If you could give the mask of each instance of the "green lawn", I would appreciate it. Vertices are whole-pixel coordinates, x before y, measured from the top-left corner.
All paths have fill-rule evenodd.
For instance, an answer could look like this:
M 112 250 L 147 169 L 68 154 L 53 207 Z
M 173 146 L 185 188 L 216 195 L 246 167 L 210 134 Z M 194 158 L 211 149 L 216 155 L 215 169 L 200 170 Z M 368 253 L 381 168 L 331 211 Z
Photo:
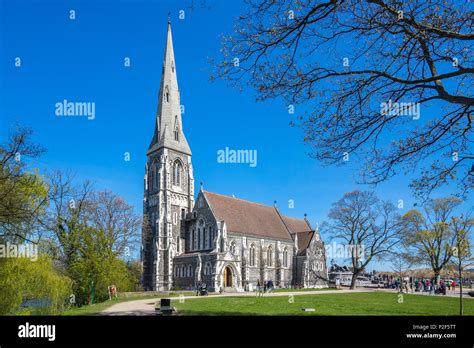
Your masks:
M 285 288 L 280 288 L 278 289 L 274 289 L 273 292 L 297 292 L 316 291 L 322 291 L 335 290 L 339 290 L 341 289 L 331 288 L 301 288 L 297 289 Z
M 403 294 L 403 303 L 399 303 L 398 293 L 389 293 L 375 292 L 372 293 L 326 294 L 320 295 L 299 295 L 293 297 L 294 302 L 290 304 L 290 298 L 286 296 L 276 297 L 220 297 L 193 299 L 187 299 L 183 304 L 176 300 L 172 301 L 173 306 L 177 309 L 180 315 L 349 315 L 361 315 L 365 316 L 376 315 L 447 315 L 459 315 L 459 298 Z M 474 315 L 474 299 L 468 298 L 464 300 L 464 315 Z M 304 312 L 302 308 L 315 308 L 315 312 Z
M 80 307 L 73 307 L 60 314 L 63 315 L 68 316 L 81 315 L 97 315 L 102 311 L 115 304 L 123 302 L 130 301 L 152 298 L 154 299 L 162 297 L 175 297 L 181 294 L 188 296 L 194 295 L 194 292 L 181 292 L 179 293 L 173 292 L 169 293 L 146 295 L 140 295 L 138 296 L 130 295 L 126 297 L 121 297 L 103 302 L 95 304 L 87 305 Z

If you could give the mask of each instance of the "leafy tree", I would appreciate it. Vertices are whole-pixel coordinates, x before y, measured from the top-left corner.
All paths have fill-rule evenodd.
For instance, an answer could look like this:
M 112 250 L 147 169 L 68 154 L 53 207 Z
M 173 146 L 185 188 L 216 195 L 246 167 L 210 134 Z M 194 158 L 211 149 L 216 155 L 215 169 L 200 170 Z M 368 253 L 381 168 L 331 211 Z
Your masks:
M 422 167 L 421 176 L 412 183 L 416 193 L 424 195 L 445 184 L 453 181 L 465 194 L 471 188 L 474 180 L 473 151 L 472 147 L 473 79 L 472 30 L 473 18 L 469 2 L 453 0 L 357 0 L 297 1 L 247 0 L 247 11 L 236 19 L 233 35 L 224 35 L 221 50 L 223 57 L 215 62 L 216 72 L 211 78 L 223 78 L 238 87 L 250 86 L 256 90 L 258 100 L 282 97 L 290 105 L 301 105 L 305 113 L 297 111 L 299 124 L 305 132 L 305 141 L 312 149 L 312 156 L 326 164 L 343 164 L 345 153 L 366 162 L 361 168 L 360 181 L 366 183 L 379 183 L 402 171 L 412 173 L 415 167 Z M 419 106 L 422 113 L 421 117 L 406 117 L 407 113 L 416 111 Z M 382 102 L 394 106 L 383 111 Z
M 9 139 L 4 143 L 0 145 L 0 241 L 8 241 L 14 243 L 25 241 L 31 241 L 32 235 L 32 231 L 37 231 L 38 225 L 41 220 L 48 202 L 47 199 L 47 189 L 43 180 L 38 173 L 30 172 L 26 169 L 26 164 L 25 159 L 39 156 L 44 150 L 31 142 L 32 131 L 27 128 L 17 127 Z
M 7 315 L 30 314 L 45 314 L 50 315 L 60 313 L 68 303 L 69 298 L 72 293 L 72 281 L 67 277 L 59 274 L 53 266 L 52 260 L 46 254 L 40 254 L 36 262 L 26 258 L 8 258 L 0 259 L 0 315 Z M 28 301 L 37 301 L 33 306 L 28 306 Z M 23 303 L 27 307 L 20 307 Z
M 79 230 L 79 235 L 78 254 L 68 268 L 68 272 L 74 281 L 74 288 L 76 296 L 76 300 L 79 305 L 91 303 L 92 289 L 94 286 L 95 298 L 98 302 L 108 299 L 108 286 L 113 285 L 117 286 L 118 291 L 127 291 L 131 290 L 132 286 L 129 276 L 128 270 L 124 261 L 119 259 L 114 251 L 110 247 L 109 239 L 106 232 L 92 227 L 81 226 Z
M 417 210 L 412 210 L 406 213 L 403 218 L 407 224 L 404 233 L 404 243 L 408 250 L 410 258 L 414 263 L 421 264 L 429 264 L 433 271 L 435 276 L 436 282 L 438 282 L 441 270 L 449 263 L 453 255 L 453 251 L 456 244 L 456 238 L 455 234 L 450 226 L 450 218 L 453 211 L 461 202 L 458 198 L 452 197 L 434 199 L 430 200 L 425 206 L 423 214 Z
M 464 315 L 463 314 L 463 271 L 465 267 L 474 264 L 474 259 L 472 256 L 472 249 L 470 237 L 471 230 L 474 225 L 474 220 L 468 216 L 461 215 L 460 217 L 453 217 L 450 224 L 451 229 L 455 239 L 454 243 L 453 260 L 456 265 L 460 282 L 460 316 Z
M 343 241 L 349 250 L 353 273 L 351 283 L 351 289 L 355 289 L 357 276 L 363 272 L 369 263 L 375 259 L 380 259 L 391 251 L 393 247 L 399 244 L 404 224 L 397 212 L 397 208 L 391 203 L 387 201 L 380 201 L 372 192 L 364 191 L 354 191 L 345 194 L 342 199 L 334 203 L 328 215 L 329 221 L 323 224 L 322 229 L 333 239 Z
M 126 265 L 128 272 L 128 276 L 132 287 L 131 291 L 141 291 L 143 290 L 141 282 L 142 274 L 142 265 L 140 261 L 136 260 L 132 261 L 127 261 Z

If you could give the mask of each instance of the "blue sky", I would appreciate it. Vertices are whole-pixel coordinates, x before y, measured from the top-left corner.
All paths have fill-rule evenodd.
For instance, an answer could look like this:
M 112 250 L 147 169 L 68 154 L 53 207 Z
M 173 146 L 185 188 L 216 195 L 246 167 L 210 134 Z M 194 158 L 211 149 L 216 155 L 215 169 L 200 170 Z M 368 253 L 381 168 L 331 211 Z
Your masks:
M 168 1 L 18 1 L 0 0 L 0 137 L 2 142 L 11 125 L 16 122 L 33 128 L 35 141 L 47 148 L 48 152 L 32 164 L 42 169 L 68 169 L 76 172 L 79 179 L 92 179 L 98 188 L 108 188 L 121 195 L 141 213 L 142 208 L 144 168 L 147 148 L 152 138 L 166 34 L 168 12 L 171 12 L 175 57 L 182 102 L 185 106 L 184 130 L 192 151 L 197 196 L 200 180 L 207 190 L 268 204 L 276 200 L 281 211 L 286 215 L 302 217 L 305 212 L 314 226 L 325 219 L 332 203 L 341 198 L 344 193 L 356 189 L 370 189 L 355 183 L 356 163 L 350 163 L 342 167 L 324 167 L 307 156 L 309 149 L 303 143 L 301 130 L 288 126 L 303 106 L 297 106 L 295 115 L 290 115 L 282 99 L 256 103 L 253 90 L 240 91 L 227 87 L 223 81 L 209 82 L 211 70 L 208 60 L 219 56 L 219 34 L 231 32 L 233 19 L 245 9 L 239 1 L 206 1 L 210 8 L 200 8 L 202 0 L 194 0 L 195 8 L 191 9 L 192 0 Z M 375 188 L 380 198 L 396 201 L 403 198 L 406 212 L 414 203 L 409 187 L 410 177 L 399 176 Z M 96 119 L 55 117 L 55 104 L 64 100 L 96 103 Z M 254 169 L 247 164 L 222 164 L 217 162 L 217 151 L 226 147 L 237 149 L 254 149 L 258 151 L 258 164 Z M 125 56 L 131 59 L 131 67 L 123 67 Z M 178 10 L 185 10 L 185 20 L 178 19 Z M 76 20 L 69 20 L 69 10 L 75 10 Z M 15 57 L 21 57 L 21 68 L 15 67 Z M 124 152 L 131 153 L 131 162 L 124 161 Z M 289 208 L 288 200 L 294 200 L 294 208 Z

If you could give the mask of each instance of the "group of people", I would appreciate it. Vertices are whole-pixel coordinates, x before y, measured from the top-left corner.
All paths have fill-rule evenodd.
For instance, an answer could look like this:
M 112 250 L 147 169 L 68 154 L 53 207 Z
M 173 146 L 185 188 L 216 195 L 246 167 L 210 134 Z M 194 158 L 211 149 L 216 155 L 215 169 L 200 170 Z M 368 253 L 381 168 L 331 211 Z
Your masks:
M 442 280 L 440 280 L 439 285 L 436 285 L 436 283 L 434 279 L 431 280 L 427 279 L 425 280 L 420 280 L 417 282 L 416 289 L 415 291 L 420 292 L 427 292 L 435 294 L 446 294 L 446 289 L 451 290 L 456 290 L 456 288 L 457 284 L 455 280 L 451 281 L 451 280 L 446 281 Z
M 263 282 L 263 286 L 260 281 L 261 280 L 257 280 L 256 289 L 256 295 L 259 296 L 263 296 L 263 294 L 268 292 L 269 293 L 273 291 L 274 289 L 274 285 L 272 280 L 264 281 Z
M 206 283 L 199 281 L 196 288 L 196 296 L 204 296 L 208 295 L 208 292 Z

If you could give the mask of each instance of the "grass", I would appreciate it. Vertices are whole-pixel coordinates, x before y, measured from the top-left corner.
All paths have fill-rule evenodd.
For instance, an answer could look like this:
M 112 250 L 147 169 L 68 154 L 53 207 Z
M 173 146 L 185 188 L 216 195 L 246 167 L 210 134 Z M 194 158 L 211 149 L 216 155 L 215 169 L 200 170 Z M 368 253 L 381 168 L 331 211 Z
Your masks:
M 315 315 L 378 316 L 388 316 L 395 315 L 406 316 L 415 315 L 426 316 L 430 315 L 451 316 L 459 314 L 459 299 L 452 297 L 431 296 L 403 294 L 403 303 L 399 303 L 398 293 L 391 293 L 373 292 L 371 293 L 356 293 L 313 295 L 299 295 L 293 297 L 294 302 L 290 303 L 290 298 L 286 296 L 272 297 L 223 297 L 192 299 L 187 299 L 183 304 L 176 300 L 172 301 L 173 306 L 177 309 L 180 315 L 269 315 L 273 316 L 302 315 Z M 474 315 L 474 300 L 469 298 L 464 301 L 464 315 Z M 315 308 L 315 312 L 304 312 L 302 308 Z
M 125 297 L 121 297 L 94 304 L 81 306 L 82 307 L 73 307 L 60 314 L 66 316 L 85 315 L 97 315 L 104 310 L 115 304 L 123 302 L 152 298 L 156 299 L 162 297 L 175 297 L 181 294 L 188 296 L 194 295 L 193 292 L 172 292 L 159 294 L 156 293 L 148 295 L 134 295 L 132 294 Z
M 283 292 L 296 292 L 315 291 L 322 291 L 335 290 L 339 290 L 341 289 L 331 288 L 301 288 L 297 289 L 285 288 L 278 288 L 280 289 L 275 289 L 272 291 L 276 293 Z

